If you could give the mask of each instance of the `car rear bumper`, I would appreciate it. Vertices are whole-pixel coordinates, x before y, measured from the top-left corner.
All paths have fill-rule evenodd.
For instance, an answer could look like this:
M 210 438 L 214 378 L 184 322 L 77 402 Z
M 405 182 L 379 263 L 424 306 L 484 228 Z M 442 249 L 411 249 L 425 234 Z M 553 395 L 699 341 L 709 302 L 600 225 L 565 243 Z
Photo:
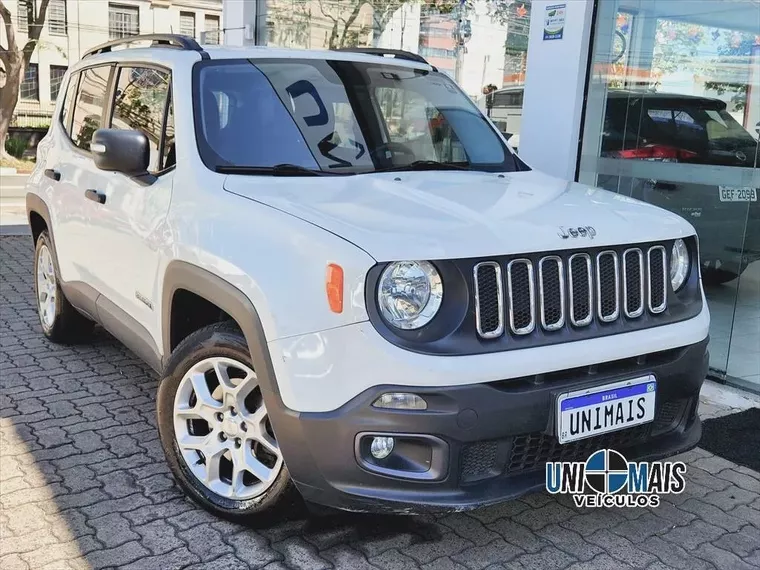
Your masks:
M 306 501 L 353 511 L 410 513 L 431 510 L 466 510 L 511 499 L 544 486 L 546 460 L 584 460 L 594 451 L 608 446 L 619 450 L 630 460 L 656 459 L 696 447 L 701 435 L 701 425 L 697 415 L 698 395 L 708 367 L 707 339 L 693 345 L 581 368 L 502 381 L 441 388 L 384 385 L 368 389 L 335 411 L 300 413 L 279 409 L 275 428 L 289 471 Z M 654 422 L 560 446 L 556 439 L 553 424 L 556 395 L 560 393 L 652 374 L 657 378 L 656 416 Z M 395 464 L 377 465 L 367 460 L 367 446 L 362 434 L 390 434 L 396 437 L 398 457 Z M 428 403 L 427 411 L 392 411 L 371 407 L 378 395 L 393 391 L 419 393 Z

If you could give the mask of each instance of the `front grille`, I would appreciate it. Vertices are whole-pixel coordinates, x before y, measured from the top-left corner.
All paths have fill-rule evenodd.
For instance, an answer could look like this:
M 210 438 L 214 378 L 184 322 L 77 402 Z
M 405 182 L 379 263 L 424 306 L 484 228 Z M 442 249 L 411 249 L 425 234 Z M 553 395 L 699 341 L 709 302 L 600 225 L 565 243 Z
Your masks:
M 561 253 L 514 259 L 503 265 L 495 261 L 487 261 L 476 264 L 474 273 L 476 330 L 481 339 L 494 339 L 506 333 L 516 337 L 529 335 L 538 328 L 546 332 L 556 331 L 566 327 L 581 329 L 596 321 L 603 324 L 616 322 L 622 318 L 634 320 L 643 316 L 647 307 L 652 315 L 661 314 L 667 307 L 668 270 L 666 250 L 661 244 L 647 248 L 611 249 L 592 254 L 580 252 L 565 257 Z
M 484 441 L 469 445 L 463 449 L 461 462 L 460 477 L 462 482 L 470 482 L 494 476 L 498 474 L 498 457 L 499 441 Z

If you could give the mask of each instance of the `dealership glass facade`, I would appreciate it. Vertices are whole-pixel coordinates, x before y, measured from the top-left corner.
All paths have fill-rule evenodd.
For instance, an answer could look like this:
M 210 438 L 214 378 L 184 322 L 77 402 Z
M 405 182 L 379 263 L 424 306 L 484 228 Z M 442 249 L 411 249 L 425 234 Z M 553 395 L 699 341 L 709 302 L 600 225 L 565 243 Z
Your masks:
M 712 375 L 760 391 L 760 88 L 760 0 L 605 0 L 596 2 L 586 98 L 576 179 L 667 208 L 692 222 L 699 235 L 706 294 L 712 317 L 710 353 Z M 520 149 L 528 45 L 563 48 L 567 44 L 529 36 L 530 24 L 542 26 L 547 7 L 529 1 L 499 2 L 472 0 L 460 8 L 460 2 L 366 2 L 362 0 L 266 0 L 265 7 L 266 34 L 264 40 L 268 45 L 314 49 L 361 47 L 402 49 L 420 54 L 454 79 L 491 117 L 513 147 Z M 566 36 L 592 31 L 568 26 Z M 567 7 L 577 11 L 584 1 Z
M 760 4 L 755 0 L 619 0 L 598 2 L 579 169 L 579 180 L 664 207 L 689 220 L 699 234 L 704 288 L 712 316 L 710 352 L 712 373 L 735 383 L 760 390 L 760 146 Z

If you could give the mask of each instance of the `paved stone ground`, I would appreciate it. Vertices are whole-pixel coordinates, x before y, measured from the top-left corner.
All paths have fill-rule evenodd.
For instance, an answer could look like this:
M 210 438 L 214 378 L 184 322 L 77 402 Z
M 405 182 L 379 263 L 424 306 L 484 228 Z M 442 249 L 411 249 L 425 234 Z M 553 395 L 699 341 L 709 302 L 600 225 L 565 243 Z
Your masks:
M 32 243 L 30 237 L 1 237 L 0 242 L 0 569 L 56 569 L 120 567 L 134 569 L 216 568 L 317 569 L 335 568 L 394 570 L 425 568 L 435 570 L 463 569 L 638 568 L 725 569 L 760 568 L 760 474 L 697 449 L 681 457 L 689 463 L 685 493 L 667 498 L 654 510 L 576 510 L 571 501 L 539 493 L 500 506 L 464 514 L 407 518 L 344 516 L 310 522 L 299 511 L 288 521 L 257 531 L 218 520 L 185 500 L 168 472 L 158 440 L 154 416 L 155 375 L 124 348 L 102 331 L 89 346 L 63 347 L 50 344 L 41 335 L 33 303 L 31 266 Z

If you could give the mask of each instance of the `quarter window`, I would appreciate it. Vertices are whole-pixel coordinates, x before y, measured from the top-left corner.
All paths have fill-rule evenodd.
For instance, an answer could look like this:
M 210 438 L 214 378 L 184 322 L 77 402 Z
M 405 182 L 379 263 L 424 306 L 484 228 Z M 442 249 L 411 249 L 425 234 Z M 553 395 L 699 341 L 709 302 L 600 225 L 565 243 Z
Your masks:
M 81 72 L 81 79 L 73 119 L 71 134 L 72 140 L 76 146 L 89 152 L 92 135 L 100 127 L 106 99 L 106 94 L 111 66 L 98 66 L 100 67 L 88 68 Z
M 139 19 L 139 8 L 136 6 L 113 4 L 109 3 L 108 7 L 109 11 L 109 38 L 113 40 L 140 34 Z
M 75 73 L 70 76 L 66 91 L 65 99 L 63 103 L 60 117 L 61 123 L 67 135 L 71 136 L 71 123 L 70 112 L 76 93 L 79 77 L 79 73 Z
M 111 128 L 138 130 L 147 136 L 150 146 L 150 172 L 156 172 L 162 169 L 160 154 L 163 125 L 169 91 L 170 77 L 169 73 L 151 68 L 135 67 L 124 67 L 119 69 L 114 102 Z

